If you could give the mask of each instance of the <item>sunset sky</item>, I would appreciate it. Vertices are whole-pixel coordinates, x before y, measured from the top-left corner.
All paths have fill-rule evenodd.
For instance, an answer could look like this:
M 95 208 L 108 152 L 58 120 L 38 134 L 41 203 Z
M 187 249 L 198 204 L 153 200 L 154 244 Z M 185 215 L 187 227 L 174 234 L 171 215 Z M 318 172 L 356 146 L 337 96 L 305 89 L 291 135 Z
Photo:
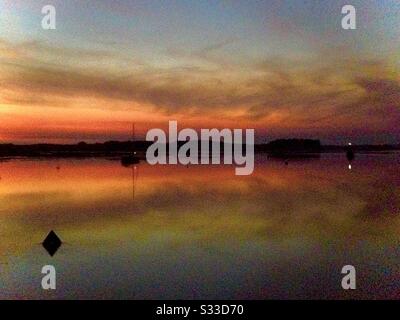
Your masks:
M 206 128 L 255 128 L 257 142 L 290 137 L 320 138 L 323 143 L 400 143 L 400 0 L 328 0 L 324 1 L 276 0 L 265 1 L 135 0 L 0 0 L 0 143 L 35 143 L 39 142 L 66 143 L 129 139 L 131 123 L 136 123 L 138 137 L 143 138 L 148 130 L 155 127 L 167 128 L 168 120 L 178 120 L 179 127 Z M 349 2 L 357 8 L 357 30 L 342 30 L 341 25 L 341 7 Z M 57 11 L 57 30 L 42 30 L 42 6 L 53 4 Z

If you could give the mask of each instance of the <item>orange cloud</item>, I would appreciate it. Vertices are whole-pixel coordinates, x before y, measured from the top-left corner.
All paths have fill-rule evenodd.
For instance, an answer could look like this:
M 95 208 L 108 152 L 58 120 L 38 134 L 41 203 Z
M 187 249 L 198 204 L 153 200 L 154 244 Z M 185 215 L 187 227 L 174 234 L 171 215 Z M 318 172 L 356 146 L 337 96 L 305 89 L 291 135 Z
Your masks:
M 400 80 L 398 70 L 388 62 L 354 57 L 333 57 L 329 54 L 323 62 L 314 59 L 291 61 L 273 57 L 249 67 L 238 66 L 225 69 L 221 66 L 188 68 L 184 67 L 161 68 L 138 63 L 127 69 L 122 69 L 118 62 L 126 59 L 121 54 L 109 51 L 54 47 L 39 41 L 14 44 L 1 40 L 0 49 L 4 54 L 0 68 L 0 104 L 4 114 L 4 110 L 17 116 L 14 121 L 2 119 L 1 138 L 27 139 L 29 135 L 38 139 L 86 139 L 121 138 L 127 122 L 134 121 L 142 124 L 143 132 L 156 124 L 160 125 L 170 119 L 177 119 L 190 126 L 239 127 L 249 126 L 263 130 L 301 132 L 344 132 L 349 129 L 364 131 L 366 126 L 372 130 L 388 131 L 400 120 Z M 23 118 L 30 119 L 29 126 Z

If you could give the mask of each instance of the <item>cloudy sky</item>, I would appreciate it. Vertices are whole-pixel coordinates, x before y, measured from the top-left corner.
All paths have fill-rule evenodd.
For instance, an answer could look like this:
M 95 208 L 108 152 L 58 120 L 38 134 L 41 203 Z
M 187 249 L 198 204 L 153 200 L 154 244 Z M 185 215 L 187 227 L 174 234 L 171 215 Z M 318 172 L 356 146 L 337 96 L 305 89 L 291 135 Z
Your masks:
M 131 123 L 135 122 L 139 137 L 143 137 L 148 129 L 156 127 L 165 128 L 169 120 L 178 120 L 180 127 L 207 128 L 256 128 L 257 141 L 268 141 L 276 138 L 295 137 L 319 138 L 325 143 L 399 143 L 400 136 L 400 0 L 331 0 L 321 1 L 279 0 L 261 1 L 145 0 L 141 1 L 127 0 L 0 0 L 0 142 L 28 143 L 37 142 L 69 143 L 84 140 L 88 142 L 130 138 Z M 341 25 L 341 7 L 349 2 L 357 8 L 357 30 L 342 30 Z M 42 6 L 53 4 L 57 11 L 57 30 L 41 29 Z

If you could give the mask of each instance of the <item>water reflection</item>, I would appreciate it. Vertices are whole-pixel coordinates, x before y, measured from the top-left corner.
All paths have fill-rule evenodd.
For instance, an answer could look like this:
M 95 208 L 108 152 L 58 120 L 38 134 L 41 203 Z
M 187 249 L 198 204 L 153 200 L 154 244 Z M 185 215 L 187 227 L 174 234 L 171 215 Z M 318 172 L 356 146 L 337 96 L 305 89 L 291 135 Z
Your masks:
M 102 160 L 12 161 L 0 163 L 0 268 L 1 298 L 219 298 L 353 298 L 357 297 L 394 298 L 398 295 L 399 219 L 400 198 L 399 194 L 400 178 L 396 154 L 358 155 L 356 166 L 349 172 L 344 155 L 323 155 L 320 159 L 292 160 L 289 167 L 280 161 L 259 157 L 253 176 L 235 176 L 230 166 L 149 166 L 144 162 L 126 169 L 118 161 Z M 44 292 L 40 289 L 41 265 L 53 263 L 59 271 L 58 291 Z M 356 292 L 343 292 L 340 287 L 341 267 L 346 264 L 355 264 L 360 280 Z M 49 230 L 54 230 L 66 242 L 52 259 L 39 246 Z

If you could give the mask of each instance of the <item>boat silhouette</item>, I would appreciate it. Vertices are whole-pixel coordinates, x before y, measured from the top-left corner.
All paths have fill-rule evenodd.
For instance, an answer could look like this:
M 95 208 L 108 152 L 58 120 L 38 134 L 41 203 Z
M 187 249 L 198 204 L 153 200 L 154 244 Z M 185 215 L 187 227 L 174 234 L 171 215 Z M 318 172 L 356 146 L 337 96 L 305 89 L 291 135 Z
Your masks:
M 126 155 L 121 157 L 121 164 L 125 166 L 129 166 L 134 164 L 138 164 L 140 161 L 139 157 L 138 157 L 134 154 L 130 155 Z
M 350 142 L 347 148 L 346 155 L 347 160 L 350 162 L 354 160 L 355 156 L 353 151 L 351 147 L 351 146 Z

